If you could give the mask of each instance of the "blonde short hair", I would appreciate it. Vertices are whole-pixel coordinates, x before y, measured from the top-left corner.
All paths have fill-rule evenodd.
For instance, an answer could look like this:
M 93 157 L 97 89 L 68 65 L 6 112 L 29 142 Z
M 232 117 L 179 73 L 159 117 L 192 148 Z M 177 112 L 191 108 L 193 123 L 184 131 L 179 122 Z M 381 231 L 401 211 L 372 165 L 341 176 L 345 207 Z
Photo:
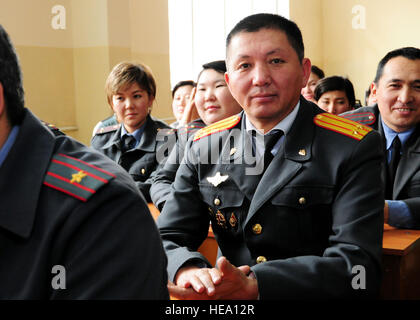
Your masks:
M 106 81 L 105 85 L 105 89 L 109 105 L 112 107 L 112 96 L 121 90 L 126 88 L 134 83 L 136 83 L 151 96 L 154 98 L 156 97 L 156 83 L 151 71 L 150 68 L 145 65 L 138 63 L 125 62 L 121 62 L 115 66 L 110 73 Z

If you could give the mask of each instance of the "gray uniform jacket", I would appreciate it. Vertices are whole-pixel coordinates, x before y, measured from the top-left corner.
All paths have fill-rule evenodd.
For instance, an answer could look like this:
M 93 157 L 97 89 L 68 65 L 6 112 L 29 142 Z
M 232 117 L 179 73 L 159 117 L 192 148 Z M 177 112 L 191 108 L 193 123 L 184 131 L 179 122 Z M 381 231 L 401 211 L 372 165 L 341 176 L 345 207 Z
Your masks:
M 283 145 L 262 176 L 250 176 L 246 170 L 248 165 L 243 161 L 245 145 L 250 136 L 244 129 L 244 116 L 234 125 L 228 119 L 225 131 L 216 127 L 214 131 L 191 140 L 172 186 L 172 191 L 158 219 L 158 225 L 168 257 L 168 277 L 173 280 L 179 268 L 187 262 L 192 263 L 196 261 L 210 265 L 204 257 L 196 251 L 207 235 L 210 222 L 222 253 L 235 266 L 249 265 L 257 278 L 260 299 L 307 298 L 335 298 L 377 295 L 380 286 L 384 199 L 380 183 L 380 165 L 383 157 L 379 136 L 375 131 L 352 122 L 326 113 L 301 97 L 300 109 Z M 361 266 L 365 269 L 366 290 L 355 290 L 352 281 L 356 266 Z M 206 163 L 206 156 L 214 158 L 217 154 L 217 163 Z M 340 119 L 344 120 L 348 128 L 344 133 Z M 219 141 L 225 142 L 219 152 Z M 218 174 L 228 179 L 217 179 Z M 212 125 L 201 130 L 211 130 Z
M 106 157 L 66 136 L 55 137 L 28 109 L 15 142 L 0 170 L 0 299 L 168 299 L 166 266 L 167 261 L 157 228 L 144 200 L 128 174 Z
M 401 200 L 405 202 L 409 208 L 416 228 L 420 228 L 420 124 L 417 124 L 415 130 L 405 144 L 402 150 L 402 155 L 396 172 L 392 195 L 392 200 Z M 381 118 L 378 106 L 375 105 L 370 107 L 363 107 L 353 111 L 347 112 L 341 115 L 347 118 L 369 126 L 376 130 L 382 136 L 383 148 L 385 152 L 385 136 L 383 131 Z M 383 165 L 382 178 L 386 183 L 386 167 Z M 385 157 L 383 161 L 385 162 Z
M 175 179 L 176 173 L 179 167 L 181 161 L 184 155 L 186 145 L 189 138 L 201 128 L 205 127 L 205 123 L 200 119 L 198 119 L 193 121 L 186 126 L 177 130 L 177 141 L 175 146 L 170 153 L 166 162 L 160 164 L 154 173 L 152 173 L 152 184 L 150 190 L 151 199 L 157 208 L 161 211 L 170 193 L 171 185 Z
M 151 202 L 149 191 L 151 184 L 151 179 L 149 179 L 151 173 L 155 171 L 158 165 L 156 154 L 161 143 L 163 144 L 163 137 L 160 143 L 157 137 L 159 132 L 163 129 L 168 129 L 169 126 L 160 121 L 147 116 L 145 127 L 140 143 L 133 149 L 123 152 L 121 146 L 121 126 L 112 126 L 98 131 L 92 139 L 91 143 L 92 147 L 109 157 L 124 168 L 132 177 L 148 202 Z M 161 134 L 173 134 L 173 128 L 160 133 Z

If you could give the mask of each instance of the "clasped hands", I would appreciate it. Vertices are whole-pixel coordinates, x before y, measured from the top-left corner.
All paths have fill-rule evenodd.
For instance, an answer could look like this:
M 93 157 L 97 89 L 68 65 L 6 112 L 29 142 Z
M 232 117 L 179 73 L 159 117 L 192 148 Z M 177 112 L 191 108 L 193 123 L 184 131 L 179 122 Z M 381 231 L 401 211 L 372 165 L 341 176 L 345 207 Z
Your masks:
M 169 281 L 168 287 L 171 297 L 182 300 L 214 300 L 218 299 L 227 300 L 239 300 L 243 299 L 252 300 L 258 298 L 258 286 L 257 281 L 254 277 L 250 275 L 251 270 L 248 265 L 237 267 L 233 265 L 224 257 L 220 257 L 216 263 L 216 268 L 199 268 L 195 266 L 188 266 L 180 268 L 175 278 L 175 284 Z

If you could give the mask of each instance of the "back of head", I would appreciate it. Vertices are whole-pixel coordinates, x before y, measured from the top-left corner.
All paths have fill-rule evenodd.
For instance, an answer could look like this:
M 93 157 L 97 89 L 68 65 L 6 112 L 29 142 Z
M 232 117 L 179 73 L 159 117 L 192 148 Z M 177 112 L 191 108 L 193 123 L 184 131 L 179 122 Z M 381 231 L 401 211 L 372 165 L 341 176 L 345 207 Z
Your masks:
M 378 83 L 383 74 L 383 70 L 388 61 L 392 59 L 393 58 L 399 57 L 403 57 L 410 60 L 416 60 L 420 59 L 420 50 L 419 48 L 411 47 L 405 47 L 397 49 L 396 49 L 387 53 L 380 61 L 378 65 L 376 75 L 374 81 L 376 83 Z
M 226 41 L 226 48 L 228 49 L 230 43 L 233 37 L 237 34 L 243 32 L 256 32 L 262 29 L 273 29 L 281 31 L 285 33 L 289 42 L 296 52 L 300 62 L 304 57 L 304 46 L 301 32 L 298 26 L 294 22 L 283 17 L 279 15 L 274 14 L 262 13 L 247 16 L 235 25 L 235 26 L 228 35 Z
M 355 94 L 353 85 L 349 79 L 338 76 L 327 77 L 322 79 L 318 82 L 314 92 L 314 97 L 317 102 L 324 93 L 332 91 L 343 91 L 345 92 L 351 108 L 355 108 Z
M 125 62 L 121 62 L 114 67 L 107 78 L 105 86 L 105 90 L 107 95 L 108 102 L 111 106 L 112 100 L 112 96 L 116 94 L 119 90 L 123 90 L 134 83 L 136 83 L 152 97 L 155 98 L 156 96 L 156 83 L 151 71 L 148 67 L 142 64 L 138 63 Z
M 3 93 L 5 100 L 7 116 L 11 126 L 16 125 L 21 123 L 24 115 L 24 93 L 22 81 L 22 75 L 17 55 L 12 43 L 7 33 L 0 24 L 0 82 L 3 88 Z

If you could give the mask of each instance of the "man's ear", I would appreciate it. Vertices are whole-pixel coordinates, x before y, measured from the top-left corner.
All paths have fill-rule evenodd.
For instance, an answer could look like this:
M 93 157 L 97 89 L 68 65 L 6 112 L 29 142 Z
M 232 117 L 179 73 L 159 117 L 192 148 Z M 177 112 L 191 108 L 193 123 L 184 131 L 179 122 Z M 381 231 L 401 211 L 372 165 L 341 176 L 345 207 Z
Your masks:
M 225 72 L 224 75 L 225 80 L 228 86 L 229 86 L 229 76 L 227 72 Z
M 375 82 L 372 82 L 370 87 L 372 96 L 376 99 L 377 91 L 377 86 Z
M 304 58 L 302 61 L 303 79 L 302 88 L 305 87 L 309 79 L 311 72 L 311 66 L 312 66 L 311 62 L 309 58 Z

